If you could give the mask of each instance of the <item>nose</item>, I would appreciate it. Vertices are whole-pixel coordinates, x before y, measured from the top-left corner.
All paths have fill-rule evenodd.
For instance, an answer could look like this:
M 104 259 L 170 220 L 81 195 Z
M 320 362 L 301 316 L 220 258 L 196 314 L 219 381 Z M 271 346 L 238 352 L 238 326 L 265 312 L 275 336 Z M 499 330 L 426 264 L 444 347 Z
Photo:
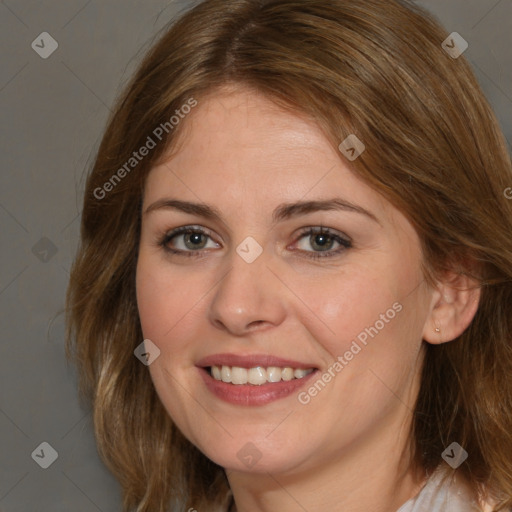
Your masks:
M 265 251 L 255 260 L 249 263 L 233 250 L 219 283 L 212 297 L 209 312 L 209 319 L 216 328 L 227 331 L 233 335 L 241 336 L 247 333 L 275 327 L 282 323 L 286 314 L 286 290 L 282 283 L 276 276 L 276 272 L 269 263 L 269 259 Z

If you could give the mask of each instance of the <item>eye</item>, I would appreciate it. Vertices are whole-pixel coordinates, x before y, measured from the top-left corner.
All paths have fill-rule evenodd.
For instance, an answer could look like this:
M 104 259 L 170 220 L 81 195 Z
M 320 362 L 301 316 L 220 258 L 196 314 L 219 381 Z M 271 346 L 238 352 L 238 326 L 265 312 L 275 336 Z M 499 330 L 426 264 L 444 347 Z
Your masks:
M 203 228 L 196 226 L 183 226 L 165 234 L 158 242 L 158 243 L 166 252 L 180 256 L 193 257 L 201 257 L 203 250 L 210 248 L 218 248 L 219 244 L 213 241 L 209 232 Z M 352 243 L 350 239 L 329 229 L 320 226 L 304 228 L 296 242 L 299 247 L 300 251 L 306 254 L 308 258 L 334 257 L 352 247 Z M 303 247 L 309 244 L 313 249 L 313 251 L 308 250 Z M 331 250 L 336 243 L 338 246 L 335 250 Z M 213 244 L 208 248 L 208 240 Z
M 163 247 L 165 251 L 175 254 L 187 256 L 199 256 L 201 251 L 207 247 L 207 239 L 211 239 L 210 235 L 207 231 L 200 227 L 192 226 L 183 226 L 168 233 L 159 241 L 159 245 Z M 220 247 L 217 243 L 212 241 L 213 247 L 208 248 L 216 248 Z M 176 243 L 174 243 L 170 246 L 173 239 L 176 239 Z
M 318 227 L 309 227 L 302 231 L 298 241 L 304 240 L 305 244 L 296 242 L 303 247 L 306 245 L 310 245 L 314 250 L 309 252 L 307 249 L 299 248 L 306 253 L 310 253 L 307 257 L 313 258 L 332 257 L 341 253 L 352 247 L 352 243 L 350 239 L 329 229 L 330 228 Z M 334 250 L 331 250 L 334 244 L 338 244 L 338 248 Z

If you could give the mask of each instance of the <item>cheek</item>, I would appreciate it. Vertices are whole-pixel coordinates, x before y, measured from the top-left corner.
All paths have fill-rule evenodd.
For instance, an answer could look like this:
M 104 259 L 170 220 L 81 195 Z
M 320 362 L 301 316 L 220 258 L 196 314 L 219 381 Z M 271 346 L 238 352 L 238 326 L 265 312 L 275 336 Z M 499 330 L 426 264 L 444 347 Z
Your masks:
M 138 311 L 142 329 L 145 338 L 155 340 L 161 336 L 163 318 L 162 313 L 166 309 L 165 298 L 159 285 L 162 280 L 157 279 L 157 274 L 154 270 L 152 271 L 150 266 L 145 264 L 145 257 L 139 256 L 136 275 L 136 290 Z
M 160 348 L 160 355 L 148 368 L 157 393 L 168 413 L 182 431 L 192 432 L 190 416 L 194 418 L 199 412 L 190 407 L 189 395 L 180 384 L 186 381 L 184 372 L 189 368 L 187 347 L 188 343 L 187 332 L 191 332 L 193 318 L 193 306 L 198 300 L 196 294 L 186 293 L 182 291 L 189 284 L 189 280 L 170 271 L 153 255 L 141 250 L 137 264 L 136 281 L 137 304 L 144 338 L 152 341 Z
M 283 280 L 293 284 L 292 294 L 283 293 L 280 300 L 289 302 L 280 304 L 291 313 L 290 321 L 305 329 L 318 344 L 314 343 L 325 362 L 345 353 L 350 348 L 353 340 L 372 340 L 375 336 L 383 344 L 387 338 L 397 344 L 410 329 L 403 329 L 404 318 L 416 309 L 412 302 L 416 296 L 411 292 L 420 280 L 418 269 L 410 265 L 394 263 L 380 254 L 361 264 L 352 264 L 337 271 L 317 272 L 291 277 Z M 216 281 L 215 276 L 202 272 L 190 272 L 178 271 L 147 250 L 141 250 L 137 266 L 136 280 L 138 309 L 144 337 L 150 339 L 167 352 L 178 353 L 187 345 L 191 334 L 204 327 L 214 293 L 208 293 Z M 402 312 L 395 311 L 397 302 L 404 308 Z
M 343 365 L 350 365 L 344 373 L 354 375 L 367 372 L 368 368 L 381 368 L 391 376 L 397 370 L 397 366 L 413 364 L 420 348 L 424 305 L 422 301 L 422 276 L 418 266 L 399 261 L 395 262 L 383 259 L 371 265 L 352 266 L 333 278 L 320 280 L 316 283 L 297 280 L 297 295 L 307 297 L 316 315 L 307 314 L 302 318 L 302 322 L 317 342 L 323 360 L 331 365 L 340 356 L 344 357 Z
M 185 272 L 174 269 L 159 257 L 142 250 L 137 264 L 136 283 L 137 305 L 143 336 L 152 341 L 160 348 L 161 355 L 155 368 L 165 363 L 166 367 L 172 367 L 174 372 L 179 373 L 186 370 L 192 363 L 195 353 L 195 346 L 190 340 L 200 339 L 198 332 L 205 323 L 208 292 L 213 286 L 205 277 L 204 273 L 198 272 Z
M 312 283 L 308 280 L 296 281 L 295 285 L 298 297 L 307 297 L 307 304 L 311 309 L 304 309 L 305 314 L 302 321 L 317 340 L 321 342 L 324 349 L 333 357 L 343 354 L 350 346 L 352 341 L 359 335 L 363 338 L 366 329 L 378 322 L 381 328 L 381 315 L 389 311 L 388 316 L 393 318 L 396 312 L 392 307 L 400 298 L 400 293 L 395 281 L 386 279 L 390 275 L 383 272 L 371 272 L 367 268 L 357 268 L 353 267 L 348 271 L 343 271 L 338 275 Z
M 185 282 L 175 272 L 171 273 L 154 255 L 147 255 L 142 250 L 137 264 L 136 283 L 137 303 L 140 320 L 144 336 L 150 339 L 163 340 L 175 329 L 180 318 L 185 318 L 187 313 L 193 308 L 195 295 L 186 291 L 195 289 L 194 283 L 189 280 Z

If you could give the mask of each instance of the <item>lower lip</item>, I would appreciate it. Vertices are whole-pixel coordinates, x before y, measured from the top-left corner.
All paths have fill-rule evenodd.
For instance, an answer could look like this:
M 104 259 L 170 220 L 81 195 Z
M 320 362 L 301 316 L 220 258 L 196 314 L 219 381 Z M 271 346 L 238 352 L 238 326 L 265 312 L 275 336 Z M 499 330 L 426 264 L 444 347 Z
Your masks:
M 217 397 L 226 402 L 237 405 L 253 406 L 264 405 L 279 399 L 284 398 L 296 392 L 308 382 L 317 372 L 317 369 L 302 378 L 259 385 L 235 385 L 214 379 L 206 368 L 199 368 L 201 376 L 210 392 L 211 392 Z

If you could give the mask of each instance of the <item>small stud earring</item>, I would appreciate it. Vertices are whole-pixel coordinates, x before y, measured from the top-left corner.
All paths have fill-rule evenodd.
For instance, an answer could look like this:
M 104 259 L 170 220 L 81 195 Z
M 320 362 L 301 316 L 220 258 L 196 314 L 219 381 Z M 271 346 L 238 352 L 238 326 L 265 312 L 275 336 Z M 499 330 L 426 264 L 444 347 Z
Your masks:
M 440 332 L 440 328 L 436 327 L 435 329 L 436 330 L 434 331 L 439 333 Z

